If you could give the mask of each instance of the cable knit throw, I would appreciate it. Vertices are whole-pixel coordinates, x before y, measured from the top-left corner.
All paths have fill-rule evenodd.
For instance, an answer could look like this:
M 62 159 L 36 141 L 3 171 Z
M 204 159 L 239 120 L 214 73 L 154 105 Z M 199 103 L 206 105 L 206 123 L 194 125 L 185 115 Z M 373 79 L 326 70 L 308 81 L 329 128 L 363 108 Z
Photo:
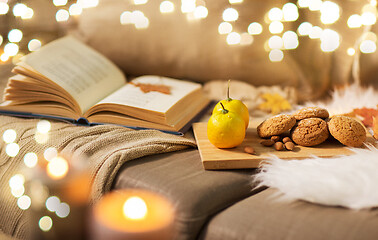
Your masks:
M 91 197 L 92 201 L 98 200 L 105 192 L 109 191 L 117 172 L 123 164 L 127 161 L 149 155 L 180 150 L 189 147 L 195 147 L 196 145 L 193 139 L 160 132 L 156 130 L 141 130 L 137 131 L 117 126 L 107 125 L 88 127 L 75 126 L 70 124 L 58 122 L 52 122 L 52 127 L 49 133 L 49 139 L 47 143 L 42 145 L 37 143 L 34 138 L 36 130 L 36 126 L 39 120 L 35 119 L 23 119 L 4 116 L 0 116 L 0 133 L 2 137 L 4 131 L 8 129 L 14 129 L 17 133 L 17 139 L 14 141 L 19 144 L 20 150 L 17 156 L 12 158 L 7 155 L 5 150 L 6 144 L 1 139 L 0 172 L 0 239 L 7 239 L 7 235 L 22 239 L 28 238 L 24 226 L 29 223 L 22 211 L 17 207 L 17 199 L 12 196 L 8 182 L 11 177 L 16 173 L 22 165 L 24 155 L 29 152 L 41 153 L 49 147 L 54 147 L 63 154 L 85 154 L 88 158 L 89 163 L 88 165 L 92 183 L 92 188 Z

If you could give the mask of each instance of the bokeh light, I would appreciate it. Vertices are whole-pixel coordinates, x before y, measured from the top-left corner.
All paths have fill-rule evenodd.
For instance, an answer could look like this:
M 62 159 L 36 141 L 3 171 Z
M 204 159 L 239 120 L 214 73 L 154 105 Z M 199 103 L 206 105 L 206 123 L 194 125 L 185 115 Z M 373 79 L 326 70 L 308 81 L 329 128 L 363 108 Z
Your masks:
M 27 8 L 25 12 L 21 17 L 21 19 L 26 20 L 26 19 L 30 19 L 32 18 L 34 14 L 34 10 L 31 8 Z
M 19 17 L 23 16 L 26 12 L 28 7 L 24 4 L 20 3 L 16 3 L 18 4 L 14 5 L 13 10 L 13 14 L 15 17 Z
M 321 22 L 324 24 L 332 24 L 336 22 L 340 17 L 340 10 L 339 6 L 335 3 L 330 1 L 324 1 L 322 5 L 320 10 L 321 14 Z
M 348 48 L 347 50 L 347 54 L 350 56 L 354 56 L 356 52 L 354 48 L 350 47 L 352 48 Z
M 238 11 L 236 9 L 232 8 L 229 8 L 225 9 L 222 15 L 224 21 L 228 22 L 229 21 L 236 21 L 238 19 L 239 15 Z
M 194 12 L 194 11 L 196 7 L 196 0 L 182 0 L 181 3 L 181 12 L 184 13 L 189 13 Z
M 269 54 L 269 58 L 271 62 L 280 62 L 282 61 L 284 57 L 284 52 L 279 49 L 273 49 Z
M 38 162 L 38 156 L 33 152 L 28 152 L 30 153 L 26 153 L 24 157 L 24 163 L 27 167 L 32 168 L 36 166 Z
M 160 8 L 160 12 L 163 13 L 170 13 L 174 11 L 174 4 L 170 1 L 163 1 L 162 3 L 161 1 Z
M 60 199 L 56 196 L 52 196 L 48 198 L 47 199 L 45 205 L 47 210 L 51 212 L 53 212 L 57 211 L 58 208 L 61 203 Z
M 53 0 L 53 4 L 56 6 L 65 6 L 66 5 L 68 1 L 66 0 Z
M 208 9 L 204 6 L 197 6 L 194 11 L 193 14 L 194 14 L 194 18 L 197 19 L 203 19 L 207 17 L 208 15 Z
M 299 43 L 298 36 L 295 32 L 291 31 L 288 31 L 284 33 L 282 37 L 283 43 L 285 49 L 296 49 L 298 47 Z
M 18 207 L 23 210 L 27 210 L 31 205 L 31 198 L 29 196 L 25 195 L 24 195 L 19 198 L 18 197 L 17 203 Z
M 240 40 L 240 45 L 251 45 L 253 42 L 253 38 L 249 33 L 243 32 L 245 33 L 240 34 L 241 39 Z
M 323 2 L 321 1 L 323 0 L 310 0 L 309 3 L 309 10 L 314 11 L 319 11 L 321 8 Z
M 324 29 L 322 32 L 320 39 L 321 41 L 321 50 L 324 52 L 332 52 L 336 50 L 340 45 L 340 36 L 336 31 L 329 29 Z
M 300 36 L 308 36 L 310 33 L 313 26 L 311 23 L 307 22 L 304 22 L 300 24 L 297 31 Z
M 323 29 L 317 26 L 313 26 L 310 31 L 309 36 L 310 39 L 319 39 L 321 37 L 323 30 Z
M 310 1 L 311 0 L 298 0 L 297 3 L 297 5 L 301 8 L 305 8 L 309 7 Z
M 57 209 L 55 213 L 56 213 L 57 216 L 61 218 L 65 218 L 69 215 L 70 211 L 70 208 L 68 204 L 66 203 L 60 203 L 60 204 Z
M 295 21 L 297 20 L 299 16 L 298 9 L 296 5 L 292 3 L 287 3 L 283 6 L 282 10 L 283 14 L 283 20 L 288 22 Z
M 18 144 L 16 143 L 10 143 L 9 145 L 8 143 L 5 150 L 7 155 L 11 157 L 16 157 L 19 152 L 20 148 Z
M 276 34 L 281 33 L 284 29 L 284 24 L 283 26 L 282 22 L 278 21 L 276 21 L 272 22 L 269 26 L 269 30 L 272 34 Z
M 1 2 L 0 0 L 0 15 L 2 15 L 7 14 L 9 10 L 9 5 L 5 2 Z
M 33 39 L 29 41 L 28 46 L 29 51 L 35 51 L 39 50 L 42 45 L 41 41 L 37 39 Z
M 232 32 L 227 35 L 227 39 L 226 40 L 228 45 L 233 45 L 240 44 L 241 40 L 241 37 L 239 33 L 235 32 Z
M 348 18 L 347 24 L 349 28 L 358 28 L 362 26 L 362 20 L 360 15 L 356 14 L 352 15 Z
M 283 13 L 282 10 L 276 7 L 274 8 L 272 8 L 268 13 L 268 18 L 271 22 L 276 21 L 281 21 L 283 17 Z
M 83 10 L 81 6 L 79 4 L 73 3 L 69 8 L 69 14 L 72 16 L 77 16 L 81 14 Z
M 69 12 L 68 11 L 64 9 L 61 9 L 57 11 L 56 16 L 56 21 L 59 22 L 63 22 L 68 20 L 70 16 Z
M 15 130 L 11 129 L 6 129 L 8 130 L 4 131 L 3 136 L 3 141 L 8 144 L 14 142 L 16 140 L 17 134 Z
M 39 221 L 38 223 L 41 230 L 45 232 L 47 232 L 52 229 L 53 222 L 51 218 L 52 217 L 47 216 L 43 216 Z
M 233 28 L 231 23 L 227 22 L 223 22 L 219 24 L 218 29 L 219 34 L 227 34 L 231 32 L 232 32 L 232 30 Z
M 4 53 L 8 56 L 15 56 L 19 51 L 19 46 L 17 44 L 13 43 L 7 43 L 4 47 Z
M 11 29 L 13 30 L 9 31 L 8 36 L 8 40 L 11 42 L 20 42 L 23 36 L 23 34 L 21 30 L 17 29 Z
M 47 120 L 42 120 L 37 123 L 37 132 L 46 134 L 47 133 L 51 130 L 51 123 Z
M 283 41 L 281 37 L 277 36 L 274 36 L 270 37 L 268 41 L 268 45 L 270 49 L 281 49 L 283 46 Z
M 58 156 L 58 152 L 56 148 L 54 147 L 50 147 L 45 150 L 43 156 L 44 154 L 44 158 L 48 161 L 50 161 L 54 158 Z
M 365 54 L 373 53 L 375 52 L 377 47 L 375 42 L 371 40 L 365 40 L 361 42 L 360 47 L 360 51 Z
M 147 0 L 135 0 L 133 1 L 135 5 L 142 5 L 147 3 L 149 1 Z
M 252 35 L 258 35 L 262 33 L 263 29 L 262 25 L 260 23 L 254 22 L 252 23 L 248 26 L 248 33 Z

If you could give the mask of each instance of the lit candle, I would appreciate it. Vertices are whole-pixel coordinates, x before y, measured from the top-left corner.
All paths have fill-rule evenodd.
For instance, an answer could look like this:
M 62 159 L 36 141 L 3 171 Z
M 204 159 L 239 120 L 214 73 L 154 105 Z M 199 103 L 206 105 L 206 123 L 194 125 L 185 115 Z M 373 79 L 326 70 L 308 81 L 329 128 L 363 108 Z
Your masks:
M 92 214 L 91 235 L 92 239 L 100 240 L 103 239 L 110 239 L 114 240 L 121 239 L 131 239 L 136 240 L 141 239 L 146 240 L 159 239 L 163 240 L 172 239 L 174 234 L 173 227 L 174 213 L 173 208 L 167 200 L 161 196 L 144 190 L 124 190 L 120 191 L 116 191 L 106 194 L 93 208 Z

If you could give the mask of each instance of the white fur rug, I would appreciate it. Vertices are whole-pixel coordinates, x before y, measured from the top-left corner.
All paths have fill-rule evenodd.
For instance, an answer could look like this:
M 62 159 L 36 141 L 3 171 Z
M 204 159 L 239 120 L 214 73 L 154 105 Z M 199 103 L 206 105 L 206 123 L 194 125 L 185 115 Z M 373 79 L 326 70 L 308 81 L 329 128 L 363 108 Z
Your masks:
M 378 207 L 378 142 L 375 146 L 369 145 L 366 149 L 356 148 L 349 148 L 356 154 L 348 156 L 341 156 L 333 158 L 319 158 L 314 156 L 313 158 L 300 160 L 282 160 L 276 157 L 269 159 L 263 164 L 260 172 L 254 177 L 262 183 L 260 185 L 276 188 L 282 193 L 282 197 L 286 199 L 299 199 L 315 203 L 333 206 L 341 206 L 353 209 L 365 209 Z M 378 100 L 378 92 L 372 88 L 362 88 L 355 84 L 340 91 L 333 92 L 332 97 L 329 101 L 325 102 L 312 103 L 306 104 L 320 106 L 328 109 L 331 115 L 336 114 L 349 113 L 355 108 L 377 108 Z

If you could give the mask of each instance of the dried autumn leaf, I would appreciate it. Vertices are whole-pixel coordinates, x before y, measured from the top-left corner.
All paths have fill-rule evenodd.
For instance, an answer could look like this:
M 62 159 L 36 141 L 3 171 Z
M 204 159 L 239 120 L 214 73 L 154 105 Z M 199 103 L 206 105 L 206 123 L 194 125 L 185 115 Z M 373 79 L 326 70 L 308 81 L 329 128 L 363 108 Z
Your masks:
M 272 114 L 277 114 L 284 111 L 291 110 L 292 108 L 291 104 L 288 102 L 289 101 L 280 95 L 281 94 L 276 93 L 274 94 L 266 93 L 261 96 L 265 101 L 258 106 L 259 109 L 270 112 Z
M 136 83 L 132 82 L 130 83 L 137 87 L 138 87 L 145 93 L 151 92 L 152 91 L 159 92 L 165 94 L 170 94 L 170 86 L 165 85 L 161 84 L 154 84 Z
M 373 117 L 378 116 L 378 111 L 377 109 L 369 108 L 358 108 L 353 110 L 353 111 L 356 115 L 356 116 L 361 118 L 363 124 L 367 127 L 372 127 L 373 125 Z
M 374 138 L 378 140 L 378 116 L 374 117 L 373 118 L 373 128 Z

